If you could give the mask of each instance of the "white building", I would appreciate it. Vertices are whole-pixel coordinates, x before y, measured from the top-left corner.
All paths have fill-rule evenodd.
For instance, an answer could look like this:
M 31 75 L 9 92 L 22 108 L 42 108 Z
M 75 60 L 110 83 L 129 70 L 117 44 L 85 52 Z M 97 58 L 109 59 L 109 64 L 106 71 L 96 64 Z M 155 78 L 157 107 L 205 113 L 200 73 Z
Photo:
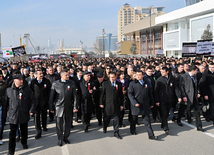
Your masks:
M 156 17 L 155 22 L 156 26 L 161 25 L 165 26 L 164 27 L 163 40 L 163 48 L 166 53 L 167 56 L 172 56 L 181 57 L 182 55 L 182 43 L 185 42 L 196 42 L 197 40 L 201 40 L 201 36 L 206 28 L 207 28 L 208 24 L 211 26 L 211 31 L 214 32 L 214 0 L 206 0 L 202 1 L 198 0 L 194 0 L 195 4 L 189 4 L 191 5 L 185 7 L 166 14 L 161 16 Z M 192 2 L 194 1 L 188 0 Z

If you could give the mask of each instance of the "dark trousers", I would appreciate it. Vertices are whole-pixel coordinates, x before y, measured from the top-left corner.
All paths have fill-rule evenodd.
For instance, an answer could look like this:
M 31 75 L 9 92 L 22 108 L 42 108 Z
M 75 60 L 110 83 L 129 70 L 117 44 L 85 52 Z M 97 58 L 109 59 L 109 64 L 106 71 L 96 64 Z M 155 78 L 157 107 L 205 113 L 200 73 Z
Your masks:
M 209 112 L 210 116 L 212 121 L 214 122 L 214 103 L 213 104 L 212 102 L 208 104 L 210 105 Z
M 4 139 L 3 138 L 3 132 L 6 120 L 6 118 L 2 118 L 4 117 L 0 118 L 1 119 L 1 123 L 0 127 L 1 125 L 0 130 L 0 140 Z
M 155 107 L 151 108 L 152 112 L 152 116 L 155 121 L 158 117 L 159 120 L 161 116 L 161 111 L 159 106 L 154 105 L 154 106 Z
M 56 128 L 57 132 L 58 140 L 67 140 L 70 134 L 71 124 L 71 116 L 67 116 L 66 117 L 65 112 L 62 117 L 57 117 L 56 120 Z M 64 125 L 65 130 L 63 130 L 63 126 Z M 64 131 L 64 135 L 63 132 L 63 131 Z
M 168 126 L 168 121 L 167 121 L 169 114 L 170 108 L 172 107 L 172 103 L 168 102 L 161 102 L 160 105 L 161 112 L 162 116 L 161 114 L 162 118 L 162 125 L 161 126 L 163 127 L 164 131 L 169 129 Z
M 114 134 L 120 133 L 119 132 L 119 116 L 114 116 L 113 124 L 114 130 Z M 107 129 L 108 126 L 112 117 L 113 116 L 107 116 L 105 113 L 104 115 L 104 129 Z
M 53 121 L 54 117 L 54 113 L 51 113 L 49 109 L 49 119 L 52 119 Z
M 18 128 L 18 124 L 10 124 L 10 128 L 9 139 L 9 153 L 13 153 L 15 152 L 16 142 L 16 132 Z M 22 137 L 21 141 L 22 145 L 27 144 L 28 132 L 28 123 L 22 123 L 24 124 L 20 124 L 21 136 Z
M 182 104 L 180 104 L 180 109 L 179 107 L 177 122 L 180 122 L 181 121 L 181 117 L 182 117 L 185 111 L 186 108 L 187 110 L 187 118 L 188 120 L 191 116 L 191 106 L 187 105 L 189 106 Z M 196 121 L 196 127 L 202 127 L 202 123 L 200 117 L 200 113 L 199 108 L 195 105 L 193 105 L 194 112 Z
M 88 129 L 90 123 L 91 117 L 92 114 L 90 113 L 84 114 L 83 112 L 82 117 L 82 122 L 84 126 L 84 129 Z
M 123 121 L 125 110 L 123 109 L 124 110 L 120 111 L 119 121 L 119 125 L 123 125 Z
M 40 136 L 42 132 L 41 131 L 41 126 L 40 115 L 41 113 L 42 119 L 42 127 L 43 129 L 47 127 L 47 110 L 43 110 L 37 109 L 35 115 L 34 119 L 35 123 L 35 126 L 37 134 L 40 134 Z
M 152 130 L 150 119 L 148 115 L 144 116 L 143 117 L 143 121 L 149 136 L 154 136 L 153 129 Z M 132 132 L 136 132 L 136 124 L 138 120 L 138 115 L 133 115 L 131 116 L 130 131 Z
M 95 106 L 96 110 L 96 117 L 98 121 L 98 123 L 102 123 L 102 110 L 100 106 L 98 105 L 100 104 L 96 104 L 96 108 Z

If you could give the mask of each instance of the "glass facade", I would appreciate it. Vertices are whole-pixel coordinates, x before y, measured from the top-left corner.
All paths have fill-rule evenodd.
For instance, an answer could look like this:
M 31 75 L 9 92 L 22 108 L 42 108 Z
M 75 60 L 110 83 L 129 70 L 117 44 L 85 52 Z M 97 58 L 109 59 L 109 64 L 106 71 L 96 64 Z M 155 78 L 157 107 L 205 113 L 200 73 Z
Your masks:
M 103 47 L 103 41 L 104 43 L 104 51 L 110 51 L 108 52 L 113 51 L 117 51 L 117 44 L 116 44 L 118 40 L 118 37 L 116 36 L 112 36 L 112 34 L 108 34 L 104 36 L 104 40 L 102 35 L 101 37 L 100 35 L 99 40 L 100 43 Z
M 185 5 L 187 6 L 192 5 L 201 1 L 204 1 L 202 0 L 185 0 Z
M 210 30 L 213 31 L 213 15 L 203 18 L 196 19 L 191 21 L 191 41 L 194 41 L 201 40 L 201 36 L 203 33 L 205 29 L 206 31 L 207 26 L 210 25 Z

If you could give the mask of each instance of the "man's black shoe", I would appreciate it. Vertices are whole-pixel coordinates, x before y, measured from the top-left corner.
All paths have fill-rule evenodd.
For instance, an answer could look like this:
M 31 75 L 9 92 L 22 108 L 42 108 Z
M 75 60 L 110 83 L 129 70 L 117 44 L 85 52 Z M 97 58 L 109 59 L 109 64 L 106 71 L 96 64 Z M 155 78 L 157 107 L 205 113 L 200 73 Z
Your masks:
M 180 126 L 182 126 L 184 125 L 180 122 L 178 122 L 176 123 Z
M 48 131 L 48 129 L 47 128 L 43 128 L 43 131 Z
M 114 133 L 114 137 L 116 137 L 118 139 L 122 139 L 122 138 L 119 134 L 119 133 L 115 134 Z
M 165 132 L 168 136 L 169 134 L 169 130 L 165 130 Z
M 208 118 L 204 119 L 208 122 L 210 122 L 210 119 Z
M 205 132 L 206 130 L 201 127 L 197 127 L 197 131 Z
M 107 129 L 105 128 L 103 128 L 103 132 L 106 133 L 107 131 Z
M 137 135 L 137 133 L 135 132 L 131 132 L 132 135 Z
M 102 126 L 102 122 L 100 122 L 99 121 L 98 126 Z
M 65 144 L 70 144 L 70 142 L 67 138 L 65 141 L 64 139 Z
M 14 153 L 9 153 L 6 155 L 14 155 Z
M 84 132 L 87 133 L 88 133 L 88 129 L 85 129 Z
M 41 138 L 41 134 L 37 134 L 35 137 L 36 140 L 40 138 Z
M 58 146 L 60 146 L 60 148 L 63 144 L 62 140 L 59 140 L 58 142 Z
M 23 144 L 23 149 L 28 149 L 28 145 L 27 144 Z
M 152 140 L 157 140 L 159 138 L 156 136 L 149 136 L 149 139 Z
M 73 130 L 74 127 L 72 123 L 71 127 Z

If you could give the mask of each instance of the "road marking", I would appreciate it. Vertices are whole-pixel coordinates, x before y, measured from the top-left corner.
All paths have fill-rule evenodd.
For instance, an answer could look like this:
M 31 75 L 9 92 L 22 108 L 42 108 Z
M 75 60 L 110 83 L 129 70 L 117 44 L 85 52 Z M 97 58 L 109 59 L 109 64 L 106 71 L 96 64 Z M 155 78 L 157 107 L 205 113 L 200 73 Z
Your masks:
M 184 121 L 181 121 L 181 123 L 185 124 L 185 125 L 190 127 L 194 129 L 196 129 L 196 126 L 190 124 Z M 214 138 L 214 135 L 206 131 L 202 133 L 204 133 L 204 134 L 209 136 L 213 138 Z
M 65 145 L 61 147 L 62 151 L 62 155 L 69 155 L 69 152 L 68 147 L 65 143 Z

